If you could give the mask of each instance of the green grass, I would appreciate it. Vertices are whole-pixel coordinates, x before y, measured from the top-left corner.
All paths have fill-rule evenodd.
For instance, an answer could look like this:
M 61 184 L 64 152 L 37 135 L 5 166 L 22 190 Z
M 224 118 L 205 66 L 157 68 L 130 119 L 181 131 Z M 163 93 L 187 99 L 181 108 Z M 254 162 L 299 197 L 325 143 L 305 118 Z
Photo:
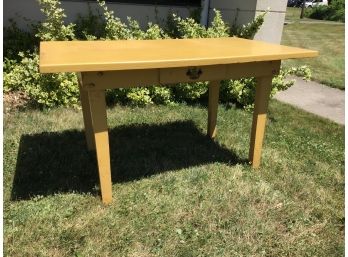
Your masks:
M 4 250 L 6 256 L 333 256 L 343 256 L 344 250 L 344 127 L 272 100 L 263 154 L 262 168 L 253 171 L 247 163 L 251 114 L 238 109 L 219 107 L 218 137 L 214 142 L 205 137 L 207 114 L 206 107 L 180 105 L 175 107 L 155 106 L 144 108 L 115 107 L 108 110 L 113 180 L 113 203 L 107 207 L 103 206 L 98 195 L 98 182 L 95 155 L 86 151 L 81 112 L 68 109 L 58 109 L 45 112 L 33 111 L 18 112 L 4 115 Z
M 332 24 L 317 23 L 299 23 L 297 17 L 299 17 L 300 8 L 288 8 L 286 19 L 294 22 L 283 26 L 284 27 L 282 39 L 282 44 L 292 46 L 307 48 L 319 51 L 319 57 L 306 59 L 292 60 L 282 62 L 286 67 L 304 65 L 308 65 L 312 71 L 313 79 L 329 86 L 341 89 L 345 89 L 344 80 L 344 24 L 340 23 L 332 22 Z M 307 19 L 305 20 L 309 21 L 312 19 Z

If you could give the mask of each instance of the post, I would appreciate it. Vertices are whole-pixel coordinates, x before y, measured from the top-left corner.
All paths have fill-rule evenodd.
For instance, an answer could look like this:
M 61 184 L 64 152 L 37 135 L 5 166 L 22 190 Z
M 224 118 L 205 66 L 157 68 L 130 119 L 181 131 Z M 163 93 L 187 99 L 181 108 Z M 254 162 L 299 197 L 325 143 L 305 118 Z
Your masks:
M 307 0 L 303 0 L 302 2 L 301 11 L 300 19 L 303 19 L 304 15 L 305 5 L 305 1 Z

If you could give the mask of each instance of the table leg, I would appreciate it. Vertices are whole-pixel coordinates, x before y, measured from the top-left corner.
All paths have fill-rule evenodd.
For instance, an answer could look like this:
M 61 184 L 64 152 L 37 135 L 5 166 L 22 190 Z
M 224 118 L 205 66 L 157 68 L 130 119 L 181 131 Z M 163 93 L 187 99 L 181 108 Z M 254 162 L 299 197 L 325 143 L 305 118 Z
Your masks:
M 110 161 L 109 144 L 107 122 L 106 106 L 105 97 L 105 90 L 92 91 L 91 89 L 88 93 L 91 114 L 91 118 L 93 126 L 93 131 L 95 143 L 97 158 L 99 172 L 99 176 L 101 189 L 102 200 L 104 204 L 109 204 L 112 200 L 112 187 L 111 174 Z
M 88 92 L 87 90 L 83 90 L 80 86 L 80 95 L 82 108 L 83 116 L 85 131 L 85 136 L 88 150 L 95 150 L 95 143 L 92 125 L 92 121 L 91 114 Z
M 254 106 L 253 120 L 250 139 L 249 160 L 252 164 L 252 168 L 257 168 L 260 166 L 262 145 L 265 131 L 265 127 L 266 123 L 268 103 L 272 85 L 272 76 L 257 78 L 257 82 L 255 99 Z
M 212 139 L 216 137 L 217 130 L 216 126 L 217 120 L 217 114 L 219 98 L 219 95 L 220 81 L 213 81 L 209 83 L 209 89 L 208 118 L 208 127 L 207 132 L 208 136 Z

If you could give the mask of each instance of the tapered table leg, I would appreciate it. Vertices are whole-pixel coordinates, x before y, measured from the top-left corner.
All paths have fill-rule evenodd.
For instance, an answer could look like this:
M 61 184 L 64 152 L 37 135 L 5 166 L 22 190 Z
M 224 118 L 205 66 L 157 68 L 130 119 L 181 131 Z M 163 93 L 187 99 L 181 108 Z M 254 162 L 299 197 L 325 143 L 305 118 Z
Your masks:
M 92 121 L 91 116 L 89 99 L 88 95 L 88 91 L 84 90 L 83 89 L 83 84 L 82 77 L 80 73 L 78 73 L 78 80 L 80 95 L 81 104 L 82 108 L 84 125 L 85 131 L 85 136 L 88 150 L 95 150 L 95 144 L 92 126 Z
M 109 144 L 107 122 L 106 106 L 105 97 L 105 90 L 100 90 L 96 91 L 90 90 L 88 93 L 90 108 L 91 118 L 93 126 L 93 131 L 97 158 L 101 190 L 102 200 L 104 204 L 109 204 L 112 200 L 112 189 L 111 172 L 110 163 Z
M 207 133 L 210 138 L 215 138 L 217 133 L 216 122 L 217 124 L 217 114 L 219 98 L 219 95 L 220 81 L 213 81 L 209 83 L 209 89 L 208 118 L 208 124 Z
M 252 168 L 257 168 L 260 166 L 262 145 L 264 137 L 267 115 L 267 111 L 269 99 L 272 83 L 272 76 L 263 77 L 257 78 L 256 92 L 255 99 L 255 103 L 253 116 L 253 120 L 250 139 L 249 161 L 252 163 Z
M 80 95 L 82 108 L 84 124 L 85 132 L 85 136 L 88 150 L 95 150 L 95 144 L 92 126 L 92 122 L 90 108 L 88 93 L 88 91 L 84 90 L 83 91 L 80 87 Z

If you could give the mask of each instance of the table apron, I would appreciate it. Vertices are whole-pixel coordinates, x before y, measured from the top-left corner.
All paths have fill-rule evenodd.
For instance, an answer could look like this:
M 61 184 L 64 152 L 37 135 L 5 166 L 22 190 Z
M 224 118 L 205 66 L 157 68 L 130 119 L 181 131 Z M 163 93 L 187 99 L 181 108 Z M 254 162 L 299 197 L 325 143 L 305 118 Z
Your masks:
M 125 88 L 155 85 L 167 85 L 184 82 L 215 81 L 229 79 L 238 79 L 246 77 L 258 77 L 273 76 L 279 73 L 280 65 L 280 60 L 274 61 L 227 64 L 191 67 L 167 68 L 136 70 L 129 70 L 94 72 L 82 72 L 83 85 L 82 89 L 87 90 L 96 90 L 118 88 Z

